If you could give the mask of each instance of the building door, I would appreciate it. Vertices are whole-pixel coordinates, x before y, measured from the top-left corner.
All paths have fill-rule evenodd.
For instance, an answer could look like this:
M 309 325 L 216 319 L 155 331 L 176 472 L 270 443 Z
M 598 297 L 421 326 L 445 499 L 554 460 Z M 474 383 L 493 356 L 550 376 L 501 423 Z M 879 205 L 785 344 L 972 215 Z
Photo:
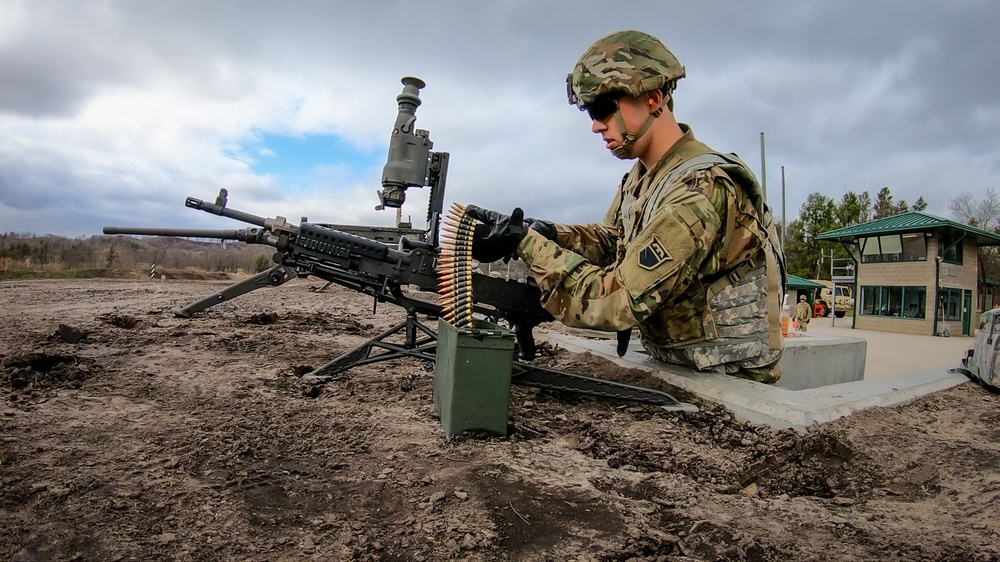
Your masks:
M 962 322 L 962 335 L 969 336 L 971 332 L 972 299 L 972 290 L 965 290 L 964 293 L 963 307 Z

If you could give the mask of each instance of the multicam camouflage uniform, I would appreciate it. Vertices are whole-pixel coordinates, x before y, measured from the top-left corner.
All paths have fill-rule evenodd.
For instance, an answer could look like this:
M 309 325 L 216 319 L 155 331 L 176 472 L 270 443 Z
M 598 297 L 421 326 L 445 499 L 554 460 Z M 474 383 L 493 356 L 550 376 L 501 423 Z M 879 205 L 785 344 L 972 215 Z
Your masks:
M 584 225 L 556 225 L 555 243 L 531 229 L 517 249 L 543 291 L 543 306 L 566 325 L 609 331 L 639 327 L 643 347 L 657 359 L 705 370 L 714 369 L 763 382 L 774 382 L 780 374 L 776 366 L 783 348 L 780 330 L 780 299 L 784 292 L 783 258 L 773 222 L 753 174 L 736 156 L 719 154 L 695 139 L 687 125 L 681 125 L 684 135 L 649 171 L 639 161 L 625 177 L 603 223 Z M 620 33 L 600 40 L 581 60 L 594 65 L 601 60 L 618 75 L 638 58 L 635 52 L 626 53 L 626 60 L 608 61 L 600 57 L 621 58 L 621 47 L 607 47 L 608 40 L 623 41 Z M 648 67 L 634 77 L 645 81 L 636 88 L 671 86 L 668 81 L 649 80 Z M 570 79 L 582 106 L 589 103 L 574 74 Z
M 812 315 L 812 311 L 810 306 L 806 300 L 806 296 L 800 296 L 799 300 L 793 312 L 793 317 L 796 321 L 797 325 L 797 330 L 802 331 L 807 331 L 809 322 Z

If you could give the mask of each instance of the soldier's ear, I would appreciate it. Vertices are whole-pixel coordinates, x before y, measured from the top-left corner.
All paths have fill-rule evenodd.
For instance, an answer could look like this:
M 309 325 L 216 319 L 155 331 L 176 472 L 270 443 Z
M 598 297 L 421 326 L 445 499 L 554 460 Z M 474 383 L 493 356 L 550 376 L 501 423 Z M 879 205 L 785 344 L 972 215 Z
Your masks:
M 648 108 L 652 114 L 658 116 L 662 111 L 662 105 L 664 101 L 664 93 L 660 90 L 653 90 L 646 92 Z

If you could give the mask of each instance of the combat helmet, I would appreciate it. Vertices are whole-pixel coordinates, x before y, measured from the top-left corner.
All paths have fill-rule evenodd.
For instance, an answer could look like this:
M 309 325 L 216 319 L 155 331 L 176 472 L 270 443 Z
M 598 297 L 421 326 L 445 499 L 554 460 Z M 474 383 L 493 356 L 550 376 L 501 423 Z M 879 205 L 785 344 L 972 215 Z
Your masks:
M 567 93 L 570 104 L 576 105 L 582 109 L 603 94 L 619 92 L 635 96 L 651 90 L 665 88 L 668 94 L 672 91 L 677 81 L 685 76 L 685 70 L 674 55 L 656 38 L 646 33 L 632 30 L 626 30 L 613 33 L 599 39 L 580 57 L 573 70 L 567 77 Z

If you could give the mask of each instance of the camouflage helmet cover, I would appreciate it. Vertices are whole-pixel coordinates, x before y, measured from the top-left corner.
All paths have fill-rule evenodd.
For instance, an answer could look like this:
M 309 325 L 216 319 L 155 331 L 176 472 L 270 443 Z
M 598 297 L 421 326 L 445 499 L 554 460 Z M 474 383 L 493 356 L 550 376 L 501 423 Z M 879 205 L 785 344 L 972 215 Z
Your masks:
M 600 95 L 612 92 L 621 92 L 633 96 L 669 85 L 671 89 L 678 79 L 685 77 L 685 69 L 676 58 L 658 39 L 644 32 L 628 30 L 613 33 L 598 40 L 585 52 L 567 78 L 567 91 L 569 102 L 582 108 L 591 103 Z

